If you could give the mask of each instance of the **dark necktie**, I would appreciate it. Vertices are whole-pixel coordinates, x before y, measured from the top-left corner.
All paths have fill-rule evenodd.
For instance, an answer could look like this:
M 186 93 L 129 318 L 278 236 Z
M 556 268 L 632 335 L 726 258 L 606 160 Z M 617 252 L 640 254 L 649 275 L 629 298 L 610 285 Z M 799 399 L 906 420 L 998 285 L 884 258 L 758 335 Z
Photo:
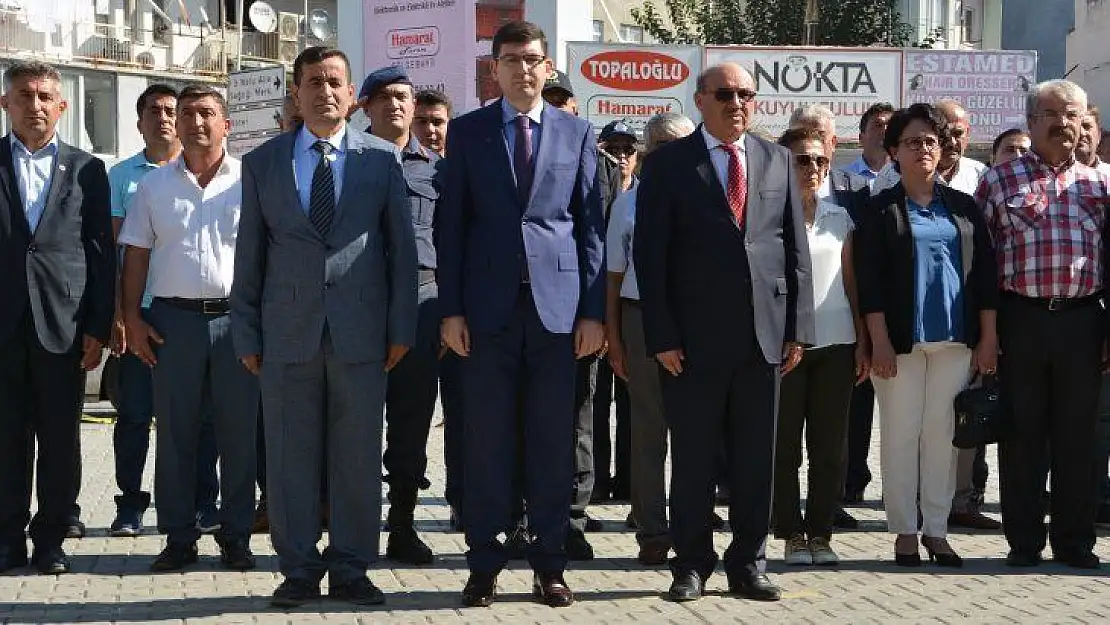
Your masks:
M 519 196 L 524 203 L 528 202 L 532 185 L 534 172 L 531 120 L 527 115 L 518 115 L 515 119 L 517 127 L 517 135 L 514 147 L 513 163 L 516 176 L 518 192 Z
M 328 237 L 335 214 L 335 192 L 332 166 L 328 156 L 334 148 L 328 141 L 319 140 L 312 146 L 320 155 L 319 162 L 314 170 L 311 185 L 309 207 L 309 220 L 322 237 Z

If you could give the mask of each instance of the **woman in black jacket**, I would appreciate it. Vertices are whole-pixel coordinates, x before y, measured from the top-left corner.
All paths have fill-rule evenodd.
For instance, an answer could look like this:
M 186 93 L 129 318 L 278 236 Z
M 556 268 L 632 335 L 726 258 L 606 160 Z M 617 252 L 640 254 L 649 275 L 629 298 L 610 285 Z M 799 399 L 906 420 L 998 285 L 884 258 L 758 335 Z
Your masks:
M 856 265 L 860 305 L 872 342 L 872 375 L 880 411 L 882 483 L 889 531 L 898 535 L 895 545 L 896 563 L 907 566 L 919 566 L 918 532 L 931 559 L 943 566 L 961 566 L 962 561 L 946 540 L 948 515 L 954 490 L 953 399 L 967 384 L 972 370 L 993 374 L 997 358 L 995 315 L 997 296 L 997 262 L 985 221 L 973 198 L 939 183 L 936 168 L 947 126 L 944 116 L 929 104 L 916 104 L 893 115 L 883 142 L 900 170 L 902 183 L 871 198 L 867 216 L 858 227 Z

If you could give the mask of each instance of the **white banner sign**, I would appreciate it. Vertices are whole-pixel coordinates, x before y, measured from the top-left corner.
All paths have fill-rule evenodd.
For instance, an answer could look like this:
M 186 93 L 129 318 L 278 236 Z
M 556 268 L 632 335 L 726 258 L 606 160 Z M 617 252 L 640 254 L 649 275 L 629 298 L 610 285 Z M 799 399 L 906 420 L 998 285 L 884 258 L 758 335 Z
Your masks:
M 613 120 L 626 119 L 641 136 L 646 121 L 658 113 L 671 112 L 683 114 L 696 121 L 700 119 L 693 100 L 696 87 L 696 78 L 701 68 L 701 49 L 696 46 L 652 46 L 571 42 L 567 44 L 568 55 L 567 72 L 579 106 L 579 114 L 593 124 L 597 131 Z
M 808 103 L 826 106 L 837 115 L 837 136 L 843 140 L 858 140 L 860 118 L 873 103 L 888 102 L 898 109 L 902 101 L 901 77 L 902 73 L 902 54 L 900 50 L 876 48 L 807 48 L 706 47 L 706 66 L 727 62 L 737 63 L 752 73 L 757 93 L 755 117 L 751 126 L 776 138 L 786 130 L 790 116 L 795 109 Z
M 367 74 L 386 66 L 394 65 L 405 69 L 417 90 L 436 89 L 445 93 L 460 111 L 477 107 L 476 78 L 475 0 L 364 0 L 364 68 Z M 355 86 L 360 86 L 363 77 L 355 77 Z

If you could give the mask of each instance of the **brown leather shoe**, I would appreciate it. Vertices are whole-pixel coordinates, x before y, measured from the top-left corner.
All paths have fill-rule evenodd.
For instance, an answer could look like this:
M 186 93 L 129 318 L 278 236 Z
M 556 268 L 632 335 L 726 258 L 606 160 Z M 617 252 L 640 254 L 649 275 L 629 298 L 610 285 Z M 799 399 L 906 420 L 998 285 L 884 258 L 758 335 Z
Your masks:
M 951 512 L 948 518 L 948 525 L 953 526 L 973 529 L 986 530 L 998 530 L 1002 528 L 1001 523 L 979 512 Z
M 552 573 L 537 573 L 534 577 L 534 584 L 533 588 L 534 596 L 550 607 L 567 607 L 573 604 L 574 600 L 572 592 L 564 581 L 562 573 Z
M 640 563 L 646 566 L 659 566 L 667 563 L 668 556 L 670 549 L 670 544 L 666 542 L 646 542 L 640 546 L 637 558 Z

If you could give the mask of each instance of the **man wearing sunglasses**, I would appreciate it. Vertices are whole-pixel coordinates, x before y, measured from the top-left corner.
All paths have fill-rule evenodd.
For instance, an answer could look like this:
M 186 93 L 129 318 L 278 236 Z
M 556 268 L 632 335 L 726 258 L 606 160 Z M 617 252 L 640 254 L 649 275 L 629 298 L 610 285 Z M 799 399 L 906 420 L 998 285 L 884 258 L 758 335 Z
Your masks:
M 799 364 L 805 346 L 814 342 L 813 293 L 803 212 L 790 151 L 748 133 L 756 105 L 752 74 L 738 65 L 727 63 L 709 68 L 698 77 L 695 101 L 704 121 L 699 130 L 654 151 L 645 161 L 637 197 L 634 264 L 640 290 L 647 350 L 660 363 L 663 400 L 672 442 L 671 531 L 676 556 L 671 563 L 674 579 L 667 596 L 673 601 L 698 600 L 719 558 L 713 547 L 711 494 L 718 467 L 718 455 L 706 452 L 724 446 L 731 494 L 729 519 L 734 538 L 723 556 L 730 593 L 751 599 L 775 602 L 781 592 L 765 575 L 765 547 L 771 507 L 778 390 L 781 376 Z

